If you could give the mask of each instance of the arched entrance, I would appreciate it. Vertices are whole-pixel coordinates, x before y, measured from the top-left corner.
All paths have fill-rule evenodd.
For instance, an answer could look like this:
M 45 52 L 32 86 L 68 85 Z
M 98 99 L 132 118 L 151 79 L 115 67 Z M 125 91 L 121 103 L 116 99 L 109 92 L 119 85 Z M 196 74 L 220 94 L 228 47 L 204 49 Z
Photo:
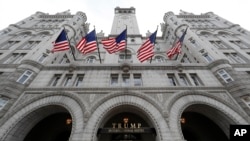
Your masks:
M 64 141 L 68 141 L 71 133 L 72 125 L 72 119 L 70 114 L 65 112 L 59 112 L 61 113 L 56 113 L 48 116 L 43 119 L 31 129 L 28 134 L 25 138 L 24 141 Z
M 227 106 L 225 100 L 224 103 L 212 98 L 202 95 L 203 93 L 199 92 L 199 95 L 189 95 L 187 91 L 187 93 L 182 93 L 181 97 L 179 96 L 174 97 L 171 104 L 170 111 L 169 122 L 173 135 L 179 138 L 179 140 L 195 141 L 196 140 L 203 141 L 207 141 L 205 136 L 209 137 L 214 136 L 211 140 L 219 141 L 223 140 L 228 141 L 229 139 L 229 132 L 230 124 L 247 124 L 247 121 L 238 113 L 230 106 L 230 102 Z M 186 125 L 184 125 L 180 122 L 185 122 Z M 207 92 L 206 95 L 210 95 Z M 193 93 L 197 94 L 194 91 Z
M 85 106 L 78 101 L 79 98 L 72 94 L 68 94 L 60 93 L 62 95 L 45 95 L 40 97 L 42 98 L 37 98 L 32 100 L 19 109 L 15 110 L 12 115 L 7 120 L 7 117 L 1 127 L 3 132 L 0 132 L 0 141 L 18 141 L 39 140 L 39 137 L 36 138 L 32 137 L 38 134 L 42 134 L 42 130 L 46 128 L 45 136 L 50 136 L 51 139 L 46 138 L 45 141 L 55 141 L 59 140 L 61 141 L 68 140 L 72 141 L 79 140 L 83 135 L 83 130 L 84 124 L 83 119 L 83 111 Z M 53 135 L 47 132 L 53 126 L 52 130 L 54 131 Z M 73 123 L 65 126 L 66 122 L 70 122 Z M 56 129 L 60 127 L 62 129 Z M 72 97 L 67 97 L 70 95 Z M 73 119 L 70 121 L 71 117 Z
M 183 135 L 185 140 L 188 141 L 229 141 L 226 136 L 220 128 L 211 120 L 205 116 L 201 114 L 194 112 L 184 112 L 182 115 L 181 122 L 181 126 Z
M 89 132 L 84 132 L 83 141 L 106 141 L 106 140 L 112 141 L 112 135 L 107 139 L 102 136 L 105 132 L 105 130 L 99 130 L 107 127 L 107 125 L 113 128 L 113 125 L 110 125 L 112 119 L 116 119 L 117 116 L 123 117 L 123 118 L 118 120 L 122 124 L 125 116 L 120 116 L 120 114 L 130 114 L 137 117 L 138 121 L 140 120 L 145 121 L 150 128 L 154 128 L 155 132 L 156 132 L 153 139 L 151 137 L 150 141 L 154 141 L 167 140 L 168 137 L 171 136 L 168 126 L 163 116 L 159 111 L 160 107 L 155 103 L 149 99 L 145 96 L 142 98 L 138 96 L 137 97 L 138 93 L 133 93 L 133 95 L 126 94 L 120 95 L 116 93 L 106 97 L 105 98 L 95 102 L 92 110 L 94 111 L 89 118 L 86 124 L 85 129 Z M 146 133 L 148 130 L 144 130 L 146 134 L 152 134 L 149 136 L 153 136 L 153 133 Z M 143 131 L 137 130 L 140 134 L 144 134 Z M 110 130 L 110 134 L 114 134 L 114 131 Z M 143 141 L 143 137 L 141 135 L 141 141 Z M 114 127 L 118 128 L 118 124 Z M 145 125 L 141 125 L 142 128 Z M 136 124 L 138 128 L 138 124 L 136 123 Z M 91 132 L 94 134 L 89 134 Z
M 206 105 L 200 104 L 195 104 L 190 106 L 185 109 L 181 116 L 180 122 L 183 135 L 185 140 L 190 141 L 212 141 L 210 140 L 217 141 L 229 141 L 228 136 L 227 138 L 226 132 L 229 132 L 228 128 L 229 130 L 230 123 L 234 123 L 232 121 L 216 109 Z M 227 129 L 224 128 L 227 127 Z

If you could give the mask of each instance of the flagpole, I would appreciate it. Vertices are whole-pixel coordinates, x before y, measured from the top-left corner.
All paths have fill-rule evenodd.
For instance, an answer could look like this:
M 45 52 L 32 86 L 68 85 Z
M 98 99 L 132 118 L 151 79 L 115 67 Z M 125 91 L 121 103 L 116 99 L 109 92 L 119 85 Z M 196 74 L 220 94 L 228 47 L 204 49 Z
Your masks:
M 102 63 L 101 60 L 100 52 L 99 48 L 99 44 L 97 38 L 95 27 L 94 25 L 95 34 L 96 36 L 95 35 L 96 39 L 96 40 L 98 52 L 100 64 Z
M 155 45 L 156 36 L 155 34 L 155 38 L 153 46 L 154 47 Z M 151 56 L 150 63 L 151 65 L 152 59 L 152 58 Z M 157 27 L 156 32 L 157 34 L 158 28 L 158 24 Z M 154 49 L 154 48 L 153 48 L 153 49 Z
M 74 54 L 73 50 L 71 46 L 70 41 L 68 37 L 67 33 L 65 29 L 65 27 L 63 27 L 63 31 L 64 29 L 66 33 L 66 37 L 68 41 L 70 49 L 71 49 L 72 55 L 75 62 L 76 60 L 76 58 Z
M 125 45 L 126 43 L 125 48 L 125 62 L 127 58 L 127 24 L 126 26 L 126 33 L 125 42 L 126 42 Z
M 179 53 L 178 53 L 175 59 L 177 62 L 179 54 Z M 185 32 L 184 30 L 185 35 L 186 34 L 188 27 L 187 25 Z M 183 41 L 180 48 L 182 48 L 182 47 L 184 40 Z

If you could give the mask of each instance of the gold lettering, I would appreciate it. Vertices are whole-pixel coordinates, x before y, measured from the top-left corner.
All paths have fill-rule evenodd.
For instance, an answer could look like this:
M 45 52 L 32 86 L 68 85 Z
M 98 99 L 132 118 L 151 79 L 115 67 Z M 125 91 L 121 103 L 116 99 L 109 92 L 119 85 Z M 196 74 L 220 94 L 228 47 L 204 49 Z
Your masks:
M 128 128 L 128 123 L 124 123 L 124 128 Z
M 119 123 L 118 124 L 118 128 L 122 128 L 121 124 L 122 125 L 123 124 Z
M 130 128 L 136 128 L 136 124 L 135 123 L 131 123 L 130 126 Z
M 133 129 L 139 128 L 137 129 L 141 128 L 142 124 L 141 126 L 141 123 L 130 123 L 130 126 L 129 123 L 122 123 L 124 124 L 120 123 L 112 123 L 112 128 L 115 128 L 113 129 L 118 128 L 135 128 Z
M 136 127 L 140 128 L 141 127 L 141 123 L 136 124 L 139 125 Z

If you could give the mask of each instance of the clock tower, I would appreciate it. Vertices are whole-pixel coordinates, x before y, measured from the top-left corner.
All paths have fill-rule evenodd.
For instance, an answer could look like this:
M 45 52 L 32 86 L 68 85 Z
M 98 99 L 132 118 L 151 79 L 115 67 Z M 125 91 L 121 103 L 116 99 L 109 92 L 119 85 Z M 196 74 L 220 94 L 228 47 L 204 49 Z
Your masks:
M 115 11 L 115 13 L 112 27 L 111 31 L 111 35 L 116 35 L 121 33 L 126 27 L 127 25 L 127 34 L 130 35 L 136 35 L 140 34 L 138 25 L 135 13 L 135 8 L 133 7 L 128 8 L 124 8 L 116 7 L 114 11 Z

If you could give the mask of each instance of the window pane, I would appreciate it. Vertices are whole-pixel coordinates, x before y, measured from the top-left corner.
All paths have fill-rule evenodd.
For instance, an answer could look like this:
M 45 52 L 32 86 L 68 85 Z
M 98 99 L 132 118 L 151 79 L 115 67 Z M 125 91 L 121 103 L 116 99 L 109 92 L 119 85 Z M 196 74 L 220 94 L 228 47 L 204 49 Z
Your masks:
M 72 79 L 72 75 L 66 75 L 65 82 L 64 81 L 64 86 L 69 86 L 71 83 Z
M 23 84 L 27 79 L 29 77 L 27 75 L 23 75 L 19 80 L 18 82 Z
M 31 76 L 33 72 L 27 70 L 27 71 L 24 72 L 21 77 L 18 77 L 20 78 L 16 81 L 19 83 L 24 84 Z
M 56 74 L 53 79 L 51 85 L 52 86 L 56 86 L 61 77 L 61 74 Z
M 186 76 L 183 74 L 179 75 L 180 77 L 179 76 L 180 80 L 180 84 L 183 86 L 187 86 L 188 84 L 188 82 Z
M 134 86 L 142 86 L 142 83 L 141 74 L 134 74 Z
M 27 75 L 31 75 L 33 73 L 30 71 L 26 71 L 25 74 Z
M 201 83 L 197 75 L 195 74 L 190 74 L 192 80 L 195 85 L 196 86 L 200 86 L 201 84 Z
M 128 86 L 130 82 L 130 75 L 128 74 L 122 74 L 123 85 Z
M 41 62 L 42 63 L 45 59 L 47 56 L 48 55 L 44 54 L 41 56 L 40 57 L 38 60 L 38 62 Z
M 233 80 L 229 74 L 223 69 L 218 70 L 217 72 L 222 79 L 227 83 L 233 81 Z
M 118 84 L 118 74 L 111 74 L 111 86 L 117 86 Z
M 81 86 L 83 82 L 84 75 L 82 73 L 81 75 L 77 75 L 76 81 L 75 84 L 76 87 Z
M 166 74 L 168 75 L 168 79 L 171 86 L 177 86 L 176 80 L 174 76 L 174 74 Z

